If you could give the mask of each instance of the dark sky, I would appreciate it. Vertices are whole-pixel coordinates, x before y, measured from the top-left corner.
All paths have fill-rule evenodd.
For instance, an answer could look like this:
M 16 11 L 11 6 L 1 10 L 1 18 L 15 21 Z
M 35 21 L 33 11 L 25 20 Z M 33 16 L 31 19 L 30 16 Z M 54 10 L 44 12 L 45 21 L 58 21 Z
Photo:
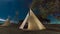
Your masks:
M 5 19 L 9 16 L 11 16 L 11 19 L 14 19 L 15 13 L 17 10 L 19 13 L 19 19 L 22 20 L 24 19 L 26 15 L 29 10 L 29 6 L 32 2 L 32 0 L 0 0 L 0 18 L 4 18 Z

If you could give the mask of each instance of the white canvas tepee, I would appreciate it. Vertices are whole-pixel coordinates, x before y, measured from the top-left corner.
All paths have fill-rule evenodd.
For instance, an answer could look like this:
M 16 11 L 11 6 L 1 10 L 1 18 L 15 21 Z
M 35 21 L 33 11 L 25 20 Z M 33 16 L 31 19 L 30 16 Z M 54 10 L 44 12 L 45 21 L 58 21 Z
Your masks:
M 8 26 L 10 23 L 10 18 L 8 17 L 4 23 L 5 24 L 0 25 L 1 26 Z
M 24 27 L 26 23 L 28 23 L 28 27 L 27 30 L 41 30 L 46 29 L 44 26 L 35 15 L 31 9 L 30 10 L 30 14 L 29 11 L 25 19 L 22 24 L 19 28 L 20 29 L 25 29 L 22 27 Z

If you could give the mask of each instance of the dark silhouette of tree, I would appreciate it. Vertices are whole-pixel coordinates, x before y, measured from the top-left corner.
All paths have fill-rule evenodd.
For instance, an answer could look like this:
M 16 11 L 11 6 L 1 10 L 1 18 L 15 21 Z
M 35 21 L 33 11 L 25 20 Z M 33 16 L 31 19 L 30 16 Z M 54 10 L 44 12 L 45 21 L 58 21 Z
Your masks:
M 59 13 L 60 15 L 60 0 L 33 0 L 32 5 L 32 9 L 33 11 L 38 9 L 39 10 L 35 12 L 39 12 L 39 15 L 37 16 L 40 16 L 44 19 L 49 15 L 55 16 L 53 15 L 57 13 L 58 14 Z

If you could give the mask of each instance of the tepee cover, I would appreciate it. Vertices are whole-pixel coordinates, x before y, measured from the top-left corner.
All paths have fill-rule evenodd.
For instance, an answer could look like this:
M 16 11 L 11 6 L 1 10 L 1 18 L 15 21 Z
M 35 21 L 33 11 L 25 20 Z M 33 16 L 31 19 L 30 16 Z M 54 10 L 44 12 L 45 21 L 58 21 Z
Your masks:
M 23 27 L 24 27 L 26 23 L 28 23 L 28 27 L 27 30 L 41 30 L 46 29 L 44 26 L 35 15 L 31 9 L 30 8 L 30 13 L 29 11 L 25 19 L 22 24 L 22 25 L 18 28 L 23 29 Z

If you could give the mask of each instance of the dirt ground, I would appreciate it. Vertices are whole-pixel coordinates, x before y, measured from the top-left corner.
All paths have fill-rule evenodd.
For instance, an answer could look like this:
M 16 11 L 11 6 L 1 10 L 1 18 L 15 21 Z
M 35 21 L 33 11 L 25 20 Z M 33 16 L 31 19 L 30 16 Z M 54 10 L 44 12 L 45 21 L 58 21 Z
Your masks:
M 0 27 L 0 34 L 60 34 L 60 32 L 53 31 L 49 30 L 45 30 L 37 31 L 27 31 L 21 30 L 15 27 Z

